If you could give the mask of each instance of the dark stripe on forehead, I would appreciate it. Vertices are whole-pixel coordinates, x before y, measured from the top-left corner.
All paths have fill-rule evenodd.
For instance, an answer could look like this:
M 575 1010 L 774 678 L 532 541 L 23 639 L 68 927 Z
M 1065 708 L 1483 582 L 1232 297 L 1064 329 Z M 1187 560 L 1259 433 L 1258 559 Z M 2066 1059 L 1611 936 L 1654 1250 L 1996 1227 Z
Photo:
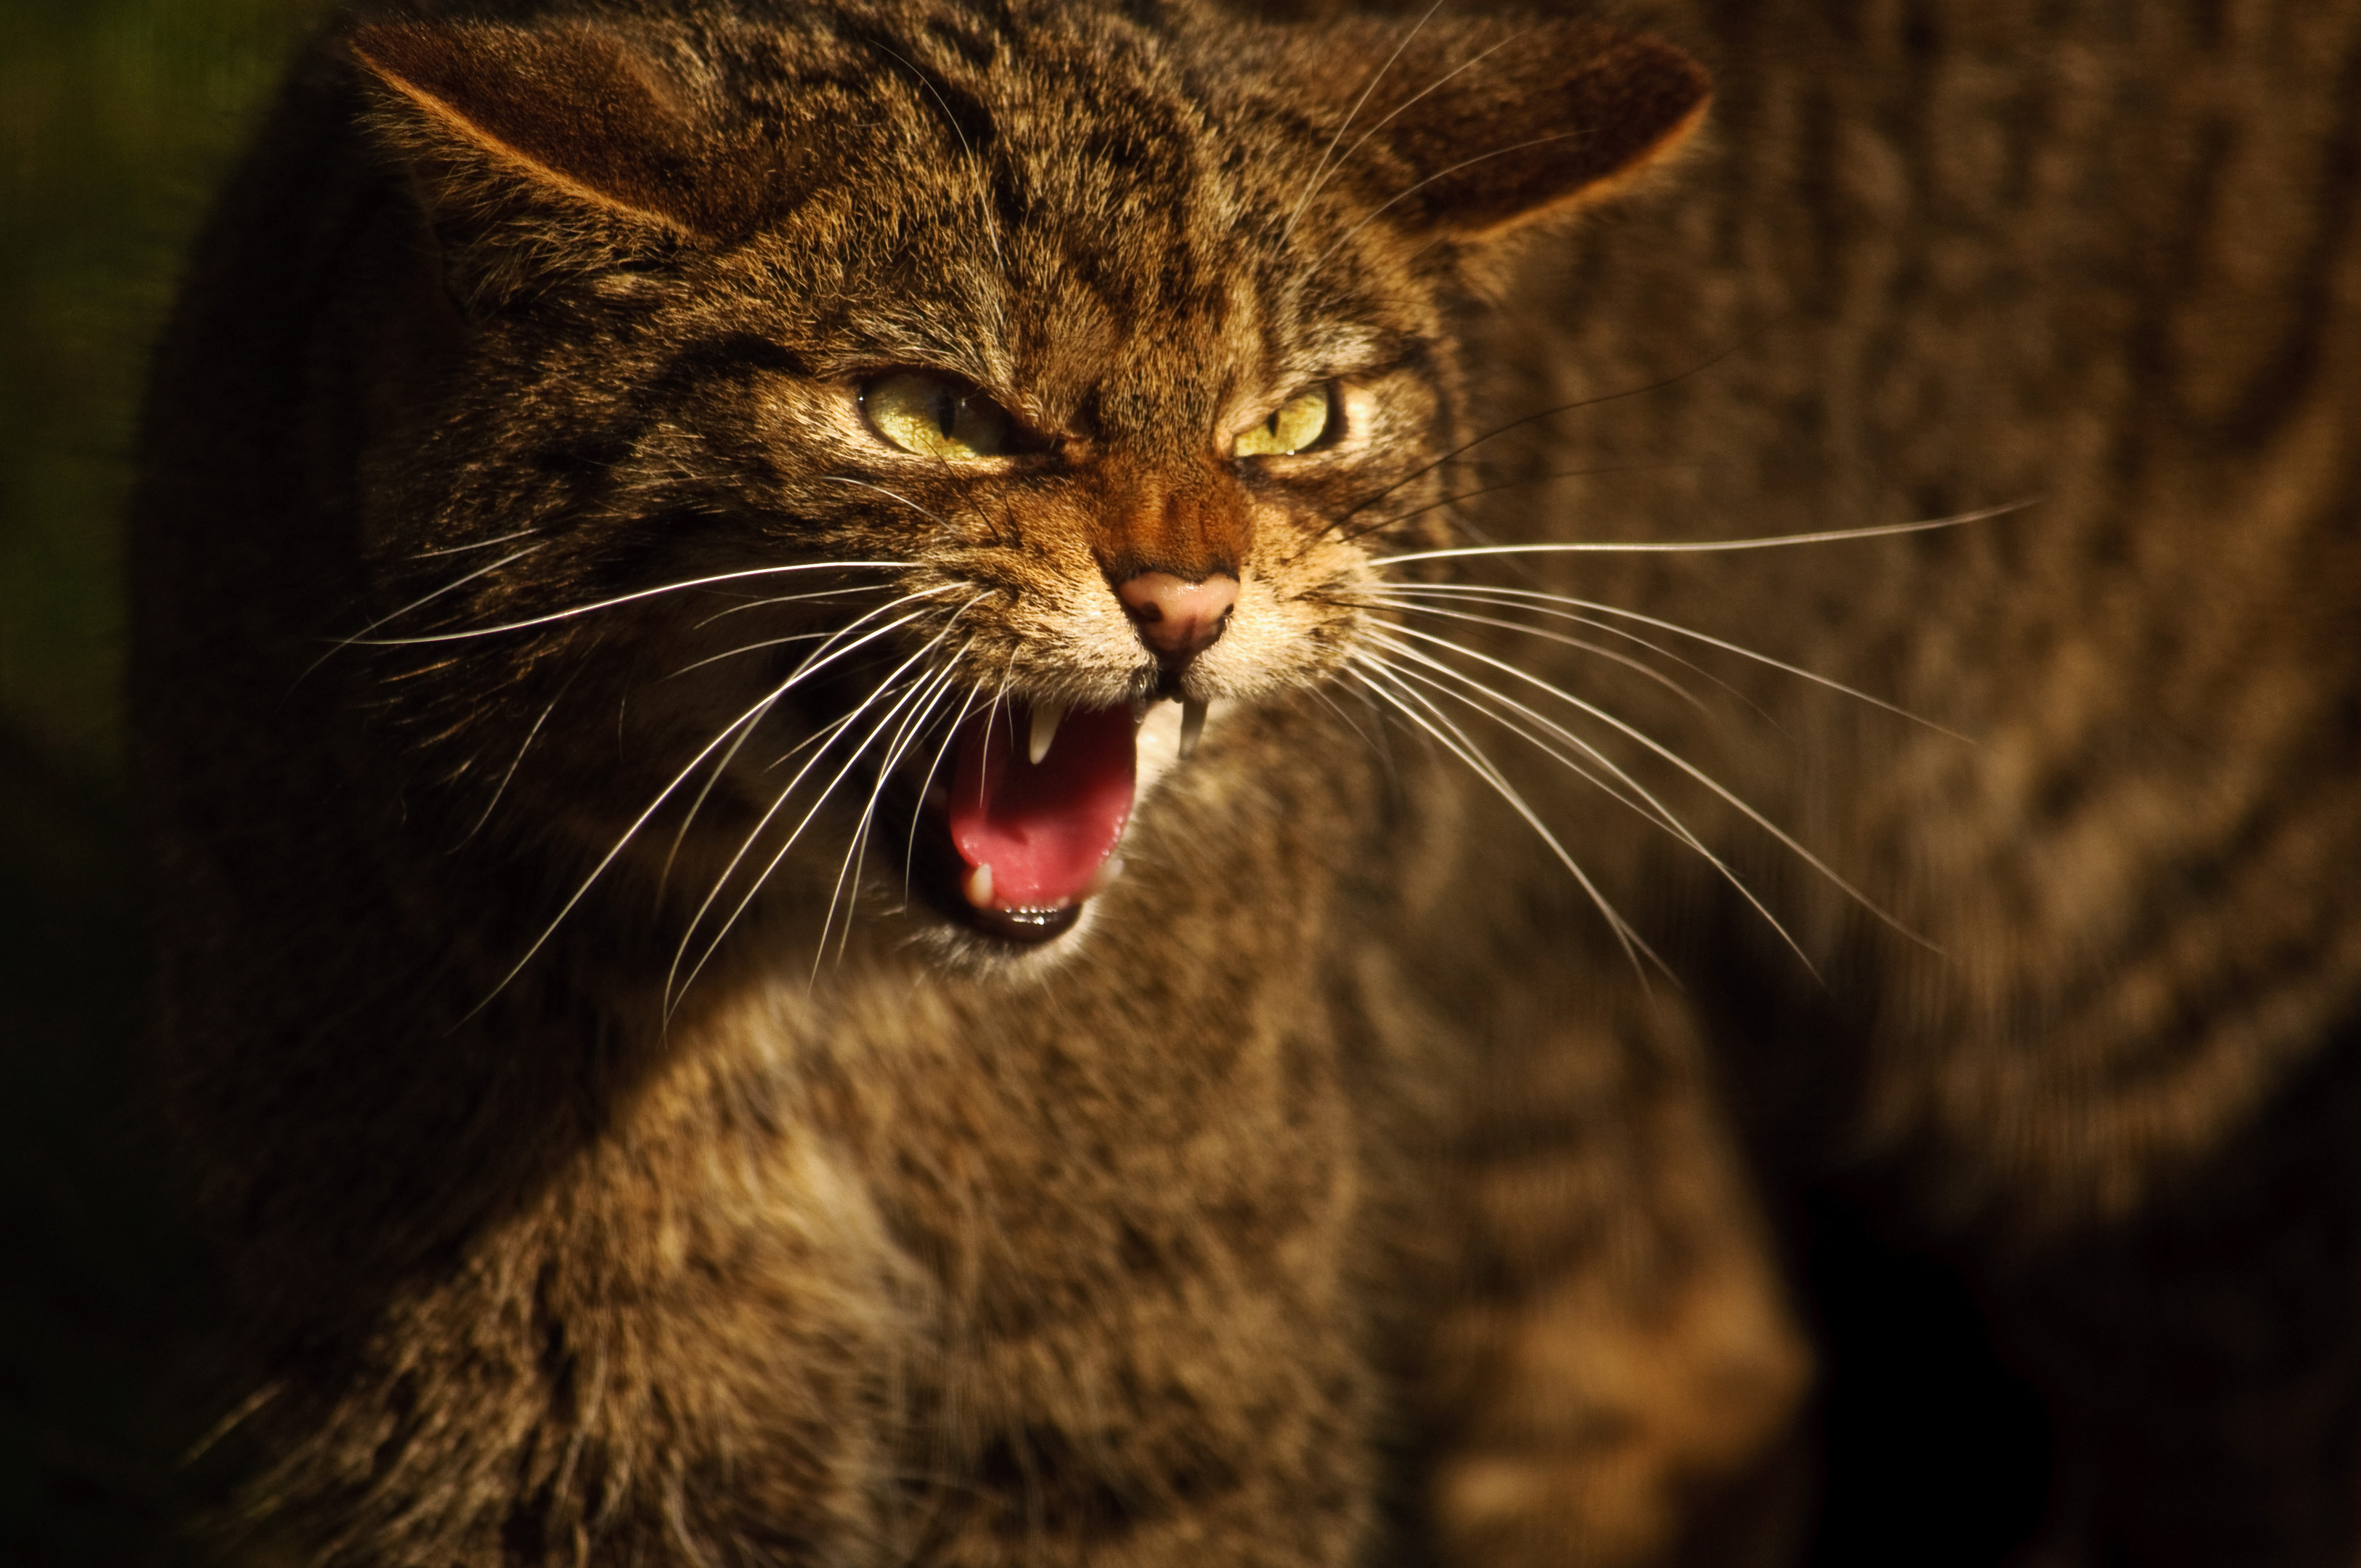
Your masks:
M 647 379 L 651 387 L 685 390 L 712 381 L 738 380 L 759 371 L 807 378 L 813 372 L 803 357 L 784 345 L 750 332 L 728 331 L 682 345 L 664 358 L 659 369 Z

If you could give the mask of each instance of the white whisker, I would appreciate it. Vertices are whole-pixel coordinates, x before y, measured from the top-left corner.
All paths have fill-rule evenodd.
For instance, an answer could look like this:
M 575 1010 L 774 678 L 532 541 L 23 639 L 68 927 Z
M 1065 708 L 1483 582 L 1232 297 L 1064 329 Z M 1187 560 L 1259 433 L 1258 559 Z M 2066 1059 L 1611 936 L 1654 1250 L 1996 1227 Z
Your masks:
M 837 898 L 856 863 L 864 857 L 876 809 L 895 769 L 916 738 L 932 719 L 941 699 L 958 676 L 961 657 L 973 644 L 972 637 L 958 654 L 952 655 L 932 679 L 921 699 L 904 718 L 878 762 L 871 790 L 860 814 L 831 898 L 829 916 L 823 925 L 819 948 L 824 948 L 828 932 L 834 919 Z M 840 958 L 857 908 L 859 883 L 855 877 L 845 907 L 844 924 L 840 940 Z
M 813 803 L 748 888 L 686 977 L 675 987 L 672 977 L 695 934 L 753 842 L 798 784 L 819 763 L 828 748 L 821 746 L 785 785 L 690 920 L 665 984 L 665 1011 L 668 1015 L 760 891 L 867 749 L 901 710 L 929 683 L 923 680 L 908 687 L 854 748 L 833 777 L 819 791 Z M 867 697 L 829 729 L 840 733 L 882 699 L 906 671 L 933 653 L 950 634 L 959 614 L 985 596 L 980 594 L 954 614 L 935 635 L 881 680 Z
M 741 728 L 757 723 L 786 693 L 818 668 L 859 646 L 918 618 L 917 611 L 900 620 L 878 629 L 823 659 L 807 660 L 782 683 L 718 732 L 659 793 L 621 834 L 523 954 L 469 1014 L 480 1010 L 502 991 L 537 953 L 640 830 L 672 795 L 723 742 Z
M 1465 762 L 1509 805 L 1544 842 L 1598 909 L 1644 985 L 1647 981 L 1639 959 L 1643 954 L 1671 979 L 1674 972 L 1608 900 L 1551 830 L 1471 739 L 1417 692 L 1387 685 L 1399 678 L 1380 662 L 1357 654 L 1353 661 L 1372 691 Z M 1411 704 L 1429 709 L 1433 719 L 1420 713 Z
M 715 954 L 764 885 L 834 795 L 835 790 L 860 762 L 862 756 L 906 707 L 915 702 L 929 683 L 923 680 L 905 687 L 870 729 L 857 742 L 835 773 L 820 788 L 775 853 L 751 880 L 746 892 L 723 920 L 694 966 L 675 990 L 668 975 L 666 1010 L 668 1015 Z M 818 752 L 784 788 L 774 808 L 774 812 L 819 762 L 824 752 Z M 710 904 L 710 900 L 689 927 L 692 935 Z M 824 925 L 818 947 L 824 950 L 827 928 Z M 851 718 L 866 711 L 872 704 L 865 704 Z M 686 942 L 675 963 L 686 953 Z M 721 891 L 721 883 L 716 883 L 716 895 Z M 764 824 L 771 820 L 771 813 L 765 813 Z
M 1436 0 L 1404 36 L 1386 60 L 1370 76 L 1323 151 L 1305 191 L 1283 225 L 1279 238 L 1284 241 L 1305 207 L 1325 183 L 1332 171 L 1330 161 L 1343 137 L 1369 97 L 1407 49 L 1444 4 L 1444 0 Z M 1410 105 L 1406 103 L 1374 126 L 1341 159 L 1336 159 L 1335 167 L 1339 168 L 1367 140 L 1367 134 L 1372 134 Z M 1423 92 L 1417 96 L 1423 97 L 1427 93 Z
M 1446 649 L 1506 673 L 1540 689 L 1626 736 L 1677 768 L 1746 817 L 1874 916 L 1913 941 L 1938 952 L 1934 946 L 1885 910 L 1742 798 L 1657 740 L 1593 704 L 1577 697 L 1545 680 L 1453 641 L 1407 626 L 1392 628 L 1395 633 Z
M 1419 191 L 1462 170 L 1529 148 L 1571 139 L 1579 139 L 1590 133 L 1580 131 L 1571 131 L 1529 139 L 1488 150 L 1473 158 L 1460 160 L 1418 181 L 1367 213 L 1316 258 L 1305 271 L 1307 276 L 1318 272 L 1345 244 L 1390 208 L 1410 198 Z
M 828 475 L 819 477 L 824 480 L 867 489 L 887 497 L 940 524 L 944 520 L 920 504 L 880 485 L 841 475 Z
M 1460 685 L 1455 687 L 1413 668 L 1388 662 L 1389 674 L 1398 682 L 1411 681 L 1474 710 L 1530 744 L 1653 826 L 1676 836 L 1686 846 L 1704 850 L 1673 812 L 1596 748 L 1549 719 L 1469 680 L 1415 650 L 1389 646 L 1385 652 L 1392 658 L 1410 661 L 1459 678 Z M 1610 775 L 1603 778 L 1578 757 L 1570 756 L 1550 739 L 1554 734 Z M 1503 707 L 1533 722 L 1542 734 L 1498 710 Z
M 470 1017 L 488 1004 L 523 970 L 638 832 L 687 777 L 737 729 L 757 721 L 785 695 L 788 685 L 782 685 L 735 718 L 702 748 L 630 824 L 522 955 L 470 1013 Z
M 368 638 L 369 633 L 472 582 L 528 556 L 545 547 L 546 542 L 539 542 L 464 575 L 401 608 L 376 620 L 353 635 L 337 641 L 304 671 L 309 675 L 337 652 L 353 646 L 380 645 Z
M 1724 552 L 1839 542 L 1916 533 L 1958 527 L 2012 513 L 2035 504 L 2032 500 L 2022 500 L 1942 518 L 1853 529 L 1720 541 L 1627 542 L 1584 542 L 1454 547 L 1372 558 L 1371 565 L 1387 566 L 1419 561 L 1527 554 L 1691 553 Z
M 812 979 L 816 979 L 829 931 L 835 926 L 838 901 L 844 897 L 844 916 L 840 936 L 840 960 L 857 911 L 860 882 L 853 870 L 863 858 L 878 803 L 898 762 L 913 739 L 931 718 L 942 696 L 958 675 L 959 663 L 955 655 L 929 684 L 921 701 L 911 707 L 877 765 L 872 788 L 858 817 L 840 867 L 815 952 Z M 851 897 L 845 897 L 848 880 L 851 883 Z
M 1793 675 L 1888 712 L 1968 745 L 1980 746 L 1981 742 L 1906 708 L 1817 673 L 1673 622 L 1602 602 L 1520 588 L 1444 584 L 1412 587 L 1389 585 L 1378 591 L 1388 596 L 1454 595 L 1518 608 L 1608 630 L 1615 630 L 1587 617 L 1548 606 L 1565 605 L 1598 614 L 1620 618 L 1693 640 Z M 1733 688 L 1701 669 L 1698 673 L 1735 692 Z M 1645 646 L 1657 646 L 1634 637 Z M 1679 656 L 1658 649 L 1676 660 Z
M 1315 686 L 1311 689 L 1311 695 L 1330 709 L 1367 745 L 1386 760 L 1390 773 L 1390 758 L 1384 750 L 1324 689 Z
M 1389 641 L 1388 651 L 1460 683 L 1466 691 L 1455 690 L 1405 669 L 1392 671 L 1398 679 L 1416 679 L 1482 713 L 1547 753 L 1598 788 L 1667 831 L 1708 862 L 1767 922 L 1817 981 L 1819 972 L 1798 942 L 1728 864 L 1713 852 L 1664 803 L 1597 748 L 1531 707 L 1496 691 L 1443 662 Z M 1468 692 L 1511 710 L 1587 756 L 1637 799 L 1630 798 L 1529 731 L 1468 696 Z
M 682 817 L 656 878 L 656 893 L 660 903 L 681 849 L 694 823 L 712 792 L 734 761 L 746 741 L 754 732 L 754 726 L 749 725 L 740 729 L 737 737 L 708 770 L 705 780 Z
M 347 643 L 373 646 L 404 646 L 441 643 L 526 630 L 670 593 L 731 581 L 794 572 L 848 569 L 859 567 L 906 568 L 909 563 L 895 561 L 829 561 L 789 564 L 745 569 L 662 585 L 592 603 L 520 620 L 484 627 L 403 639 L 347 639 Z
M 743 644 L 695 661 L 672 673 L 671 679 L 721 660 L 748 652 L 795 642 L 818 640 L 822 641 L 822 647 L 814 651 L 815 655 L 826 652 L 826 643 L 856 629 L 864 622 L 906 604 L 955 590 L 961 585 L 946 584 L 907 594 L 866 611 L 844 626 L 827 632 L 800 633 Z
M 815 630 L 766 639 L 739 645 L 699 659 L 672 671 L 663 678 L 666 680 L 676 679 L 706 665 L 729 658 L 802 642 L 821 641 L 833 635 L 832 631 Z
M 1585 640 L 1493 616 L 1413 603 L 1395 602 L 1393 608 L 1403 612 L 1459 620 L 1510 630 L 1588 652 L 1628 668 L 1661 685 L 1700 711 L 1711 714 L 1708 704 L 1660 671 L 1633 657 Z M 1716 678 L 1655 644 L 1617 628 L 1560 612 L 1564 619 L 1597 628 L 1625 638 L 1680 663 L 1709 680 Z M 1371 597 L 1385 600 L 1408 600 L 1417 597 L 1408 590 L 1380 591 Z
M 922 818 L 926 796 L 980 691 L 977 687 L 971 686 L 958 714 L 954 715 L 918 786 L 917 806 L 913 811 L 910 830 L 906 842 L 904 895 L 906 903 L 909 895 L 908 877 L 910 865 L 916 855 L 916 839 Z
M 490 548 L 540 532 L 539 526 L 511 532 L 508 534 L 466 543 L 417 552 L 404 559 L 422 560 L 446 556 Z
M 693 630 L 702 630 L 730 616 L 752 610 L 788 604 L 847 598 L 877 592 L 876 587 L 870 585 L 859 585 L 816 590 L 807 593 L 758 597 L 730 605 L 693 623 Z
M 916 610 L 882 627 L 873 629 L 842 646 L 831 649 L 829 645 L 857 630 L 865 622 L 929 594 L 914 594 L 868 611 L 829 634 L 826 640 L 796 666 L 795 676 L 799 679 L 808 673 L 834 662 L 855 648 L 865 645 L 878 636 L 923 619 L 925 610 Z M 946 622 L 955 619 L 984 596 L 979 595 L 952 613 Z
M 1480 589 L 1453 602 L 1467 602 L 1548 614 L 1620 638 L 1671 662 L 1720 688 L 1774 729 L 1779 729 L 1776 719 L 1736 685 L 1675 651 L 1613 622 L 1562 611 L 1537 611 L 1533 606 L 1510 598 L 1491 597 L 1491 590 Z M 1425 588 L 1389 587 L 1375 590 L 1372 597 L 1380 604 L 1401 613 L 1444 616 L 1450 613 L 1436 606 L 1411 602 L 1426 595 Z M 1473 615 L 1458 617 L 1549 640 L 1548 632 L 1526 623 Z M 1462 585 L 1434 585 L 1438 588 L 1454 589 Z
M 456 853 L 477 836 L 489 821 L 497 806 L 515 775 L 532 744 L 581 673 L 582 666 L 578 666 L 569 674 L 549 704 L 538 715 L 515 753 L 482 812 L 467 832 L 447 853 Z
M 889 674 L 852 708 L 789 750 L 774 766 L 808 750 L 812 754 L 783 785 L 741 842 L 690 918 L 668 970 L 664 991 L 664 1013 L 668 1019 L 679 998 L 713 950 L 709 945 L 686 980 L 675 983 L 695 934 L 765 830 L 787 805 L 797 786 L 819 763 L 829 747 L 892 691 L 895 675 Z M 772 868 L 767 867 L 752 884 L 757 892 Z
M 1377 532 L 1399 526 L 1433 512 L 1450 510 L 1484 496 L 1570 478 L 1588 478 L 1697 466 L 1694 464 L 1658 462 L 1609 465 L 1548 472 L 1486 485 L 1443 497 L 1396 514 L 1382 517 L 1357 529 L 1338 535 L 1339 542 L 1351 543 Z M 1465 447 L 1417 470 L 1368 499 L 1348 509 L 1322 531 L 1323 534 L 1345 521 L 1395 493 L 1403 483 L 1424 476 L 1445 460 L 1471 448 Z M 1463 518 L 1455 515 L 1449 519 L 1449 525 L 1481 543 L 1492 543 L 1488 536 Z M 1492 433 L 1499 434 L 1550 413 L 1571 411 L 1556 408 L 1512 423 Z
M 1006 262 L 1003 252 L 988 181 L 988 171 L 978 158 L 963 126 L 930 78 L 910 60 L 883 43 L 872 40 L 873 47 L 903 64 L 935 100 L 961 143 L 971 163 L 976 170 L 978 207 L 983 218 L 998 268 L 1005 279 Z

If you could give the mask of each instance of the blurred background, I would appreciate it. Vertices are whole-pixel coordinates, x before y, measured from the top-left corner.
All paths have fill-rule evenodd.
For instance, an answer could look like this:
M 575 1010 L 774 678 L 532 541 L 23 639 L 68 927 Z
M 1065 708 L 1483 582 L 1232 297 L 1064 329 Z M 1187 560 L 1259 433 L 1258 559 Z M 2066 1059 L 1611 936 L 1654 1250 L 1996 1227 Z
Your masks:
M 117 543 L 147 349 L 170 304 L 181 254 L 316 5 L 310 0 L 9 0 L 0 10 L 0 1561 L 16 1568 L 183 1562 L 173 1521 L 206 1491 L 205 1466 L 181 1462 L 204 1434 L 208 1346 L 220 1317 L 197 1241 L 171 1201 L 157 1116 L 144 1091 L 137 1047 L 139 920 L 117 688 L 123 641 Z

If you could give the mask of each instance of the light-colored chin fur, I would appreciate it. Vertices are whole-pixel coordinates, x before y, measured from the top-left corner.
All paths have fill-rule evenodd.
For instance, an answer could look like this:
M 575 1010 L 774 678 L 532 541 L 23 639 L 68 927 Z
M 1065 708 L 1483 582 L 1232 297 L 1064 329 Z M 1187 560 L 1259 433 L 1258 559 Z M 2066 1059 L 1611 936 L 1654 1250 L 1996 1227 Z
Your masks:
M 1065 966 L 1089 946 L 1089 935 L 1100 918 L 1101 899 L 1095 894 L 1083 902 L 1074 926 L 1049 940 L 1027 946 L 985 935 L 936 915 L 906 939 L 910 948 L 953 972 L 1020 981 L 1047 974 Z M 1140 726 L 1136 744 L 1137 773 L 1132 812 L 1123 838 L 1106 862 L 1111 880 L 1123 876 L 1124 850 L 1146 812 L 1152 811 L 1159 784 L 1183 762 L 1180 755 L 1181 706 L 1175 701 L 1153 703 Z M 1217 698 L 1209 704 L 1201 747 L 1221 729 L 1231 703 Z

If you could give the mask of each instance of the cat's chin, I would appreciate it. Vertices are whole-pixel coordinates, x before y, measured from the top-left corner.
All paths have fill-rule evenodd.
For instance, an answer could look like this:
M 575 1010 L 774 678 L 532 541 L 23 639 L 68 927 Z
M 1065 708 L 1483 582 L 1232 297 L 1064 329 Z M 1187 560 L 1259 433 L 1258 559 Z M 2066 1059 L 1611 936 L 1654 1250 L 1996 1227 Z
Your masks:
M 1027 939 L 1011 938 L 988 929 L 980 921 L 938 911 L 939 916 L 904 939 L 932 966 L 943 970 L 998 981 L 1021 981 L 1029 976 L 1044 976 L 1077 959 L 1090 946 L 1089 934 L 1101 917 L 1100 899 L 1081 901 L 1060 912 L 1067 917 L 1057 932 Z

